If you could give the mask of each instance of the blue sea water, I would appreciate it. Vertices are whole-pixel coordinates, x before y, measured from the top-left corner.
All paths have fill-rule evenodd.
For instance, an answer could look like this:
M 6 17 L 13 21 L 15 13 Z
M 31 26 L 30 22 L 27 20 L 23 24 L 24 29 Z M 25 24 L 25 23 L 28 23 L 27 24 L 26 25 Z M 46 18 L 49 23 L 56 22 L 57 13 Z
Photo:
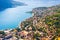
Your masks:
M 12 27 L 12 29 L 17 27 L 20 23 L 21 22 L 27 18 L 31 17 L 32 15 L 28 13 L 25 12 L 29 11 L 31 11 L 27 9 L 31 9 L 26 7 L 28 6 L 18 6 L 20 7 L 6 9 L 5 11 L 1 12 L 0 13 L 0 30 L 11 29 Z
M 14 29 L 15 28 L 23 21 L 28 18 L 32 16 L 32 14 L 28 13 L 25 12 L 32 11 L 32 9 L 37 7 L 46 6 L 48 5 L 49 6 L 53 5 L 55 4 L 50 3 L 50 5 L 47 3 L 49 2 L 44 3 L 44 1 L 41 1 L 37 0 L 39 1 L 35 0 L 14 0 L 17 1 L 22 2 L 28 5 L 26 6 L 18 6 L 14 8 L 6 8 L 4 11 L 0 12 L 0 30 L 10 29 Z

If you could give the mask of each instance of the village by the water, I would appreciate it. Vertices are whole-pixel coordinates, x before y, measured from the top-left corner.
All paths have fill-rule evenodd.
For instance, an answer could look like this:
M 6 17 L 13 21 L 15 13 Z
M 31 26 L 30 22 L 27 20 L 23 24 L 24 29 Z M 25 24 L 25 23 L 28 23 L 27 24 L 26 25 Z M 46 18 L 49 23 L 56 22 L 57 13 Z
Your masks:
M 29 18 L 23 21 L 19 24 L 17 28 L 12 29 L 8 30 L 1 30 L 0 33 L 0 40 L 60 40 L 60 5 L 55 5 L 57 6 L 45 7 L 38 7 L 33 9 L 32 12 L 32 17 Z

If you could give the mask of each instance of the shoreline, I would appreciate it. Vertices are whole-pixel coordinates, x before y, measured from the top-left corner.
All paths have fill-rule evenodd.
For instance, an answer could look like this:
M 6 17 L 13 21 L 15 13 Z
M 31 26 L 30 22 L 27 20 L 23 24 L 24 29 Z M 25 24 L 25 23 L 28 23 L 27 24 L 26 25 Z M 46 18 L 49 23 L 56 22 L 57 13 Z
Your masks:
M 27 18 L 20 22 L 16 28 L 18 27 L 19 29 L 22 22 L 27 20 L 31 18 L 32 17 L 33 17 L 33 14 L 31 13 L 32 16 L 31 17 Z M 16 29 L 14 28 L 12 29 L 8 29 L 0 30 L 1 31 L 6 31 L 11 30 L 9 31 Z

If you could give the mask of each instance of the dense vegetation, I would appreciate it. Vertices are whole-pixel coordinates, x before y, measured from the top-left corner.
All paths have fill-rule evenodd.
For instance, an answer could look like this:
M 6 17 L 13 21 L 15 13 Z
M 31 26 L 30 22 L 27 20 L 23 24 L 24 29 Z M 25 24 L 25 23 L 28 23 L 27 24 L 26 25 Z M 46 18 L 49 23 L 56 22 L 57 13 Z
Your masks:
M 47 7 L 49 8 L 43 7 L 39 7 L 36 9 L 35 7 L 34 12 L 35 13 L 37 14 L 33 15 L 33 17 L 29 17 L 31 18 L 24 20 L 26 21 L 21 22 L 21 24 L 19 25 L 20 26 L 16 28 L 14 29 L 10 31 L 15 33 L 13 34 L 16 38 L 20 39 L 18 38 L 22 37 L 23 40 L 24 38 L 24 36 L 28 36 L 27 37 L 27 38 L 31 38 L 31 40 L 36 40 L 34 39 L 39 40 L 60 40 L 60 6 L 54 6 L 52 7 Z M 24 33 L 23 37 L 21 36 L 21 32 L 23 32 L 22 35 L 25 31 L 25 33 L 27 32 L 29 34 L 26 35 Z M 5 32 L 4 31 L 0 31 L 0 35 L 1 34 L 5 35 Z M 38 11 L 37 12 L 37 10 L 38 10 Z M 41 13 L 41 14 L 40 15 L 40 13 Z M 42 17 L 41 18 L 41 16 L 42 16 Z M 19 27 L 20 27 L 20 28 L 19 29 Z M 20 33 L 20 34 L 19 35 L 19 33 Z M 28 39 L 26 39 L 26 40 L 27 40 Z
M 56 14 L 51 16 L 47 16 L 45 22 L 47 24 L 50 26 L 56 25 L 55 26 L 56 28 L 60 28 L 60 13 L 58 13 Z
M 35 13 L 35 15 L 39 19 L 37 20 L 37 25 L 35 25 L 34 27 L 32 23 L 34 20 L 28 20 L 28 21 L 27 20 L 23 22 L 23 26 L 25 26 L 23 28 L 28 26 L 28 29 L 29 27 L 32 27 L 32 31 L 34 31 L 35 32 L 38 31 L 38 33 L 34 33 L 33 37 L 34 36 L 34 38 L 36 38 L 37 39 L 37 37 L 41 37 L 42 36 L 42 34 L 39 34 L 39 32 L 45 33 L 43 34 L 44 37 L 48 36 L 48 35 L 52 35 L 53 37 L 51 40 L 55 40 L 55 38 L 57 38 L 60 37 L 59 34 L 60 34 L 60 6 L 52 6 L 52 7 L 48 7 L 48 8 L 42 7 L 43 8 L 40 7 L 33 9 L 33 13 Z M 33 19 L 34 17 L 31 18 Z M 42 24 L 40 22 L 42 22 Z M 44 23 L 46 23 L 44 24 Z M 47 25 L 45 26 L 45 25 Z M 41 17 L 42 16 L 42 17 Z M 44 21 L 43 21 L 44 20 Z M 58 36 L 58 37 L 57 36 Z M 56 40 L 57 40 L 57 39 Z

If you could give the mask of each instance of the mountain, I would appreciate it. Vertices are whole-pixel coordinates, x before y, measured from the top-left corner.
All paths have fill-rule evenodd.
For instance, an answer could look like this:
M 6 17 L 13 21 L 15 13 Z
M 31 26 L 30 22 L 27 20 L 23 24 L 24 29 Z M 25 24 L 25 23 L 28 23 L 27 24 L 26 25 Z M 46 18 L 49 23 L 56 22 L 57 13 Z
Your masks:
M 21 31 L 27 31 L 29 35 L 30 31 L 31 33 L 32 34 L 34 34 L 32 36 L 30 35 L 29 39 L 31 37 L 33 36 L 34 37 L 30 39 L 32 40 L 34 38 L 37 40 L 42 40 L 40 39 L 45 40 L 43 39 L 48 40 L 56 40 L 54 39 L 58 40 L 56 39 L 60 40 L 60 5 L 55 5 L 57 6 L 47 7 L 41 7 L 35 8 L 31 11 L 34 12 L 31 14 L 35 14 L 33 16 L 28 19 L 27 19 L 22 22 L 21 23 L 20 25 L 22 26 L 18 26 L 21 28 Z M 43 36 L 42 37 L 42 35 L 43 35 Z M 48 36 L 48 37 L 47 38 L 47 36 Z
M 34 15 L 42 17 L 43 12 L 47 10 L 49 8 L 47 7 L 36 7 L 38 8 L 34 8 L 32 11 L 32 12 Z
M 12 0 L 0 0 L 0 11 L 2 11 L 8 8 L 10 8 L 18 6 L 22 6 L 27 5 L 21 2 L 17 2 Z
M 0 31 L 0 34 L 2 34 L 0 35 L 0 38 L 2 38 L 3 40 L 8 39 L 8 40 L 12 38 L 15 40 L 15 37 L 17 40 L 21 40 L 22 39 L 22 40 L 60 40 L 60 5 L 52 6 L 52 7 L 38 7 L 38 8 L 33 9 L 33 11 L 32 11 L 34 15 L 33 16 L 21 22 L 21 24 L 16 28 L 11 30 Z M 6 31 L 8 31 L 7 33 Z M 30 12 L 31 12 L 31 11 Z M 8 34 L 7 34 L 8 33 Z M 10 35 L 9 34 L 10 34 Z M 14 37 L 14 38 L 13 38 Z
M 49 7 L 38 7 L 33 9 L 32 11 L 34 14 L 34 15 L 42 17 L 44 16 L 51 15 L 57 12 L 60 12 L 60 4 L 58 5 L 57 5 Z

